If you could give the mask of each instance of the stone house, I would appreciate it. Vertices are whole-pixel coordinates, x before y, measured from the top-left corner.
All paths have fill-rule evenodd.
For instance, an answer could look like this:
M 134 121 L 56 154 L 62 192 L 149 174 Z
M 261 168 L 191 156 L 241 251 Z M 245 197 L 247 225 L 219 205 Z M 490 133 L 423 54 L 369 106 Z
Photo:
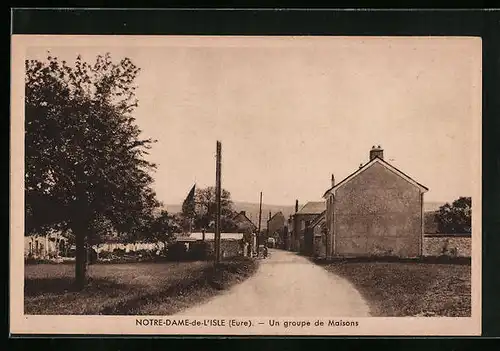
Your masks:
M 325 201 L 311 201 L 313 202 L 308 202 L 301 208 L 293 214 L 293 227 L 292 242 L 293 250 L 306 255 L 312 255 L 314 250 L 314 239 L 309 229 L 310 225 L 316 217 L 325 211 Z
M 257 239 L 256 234 L 258 227 L 250 220 L 246 214 L 246 211 L 241 211 L 237 213 L 232 218 L 236 225 L 238 233 L 244 233 L 245 251 L 245 255 L 251 255 L 251 253 L 256 251 Z
M 308 229 L 310 231 L 309 235 L 313 237 L 314 252 L 311 254 L 315 257 L 325 257 L 326 253 L 327 240 L 326 231 L 326 210 L 325 210 L 313 220 Z
M 378 256 L 417 257 L 423 255 L 423 229 L 424 217 L 423 212 L 424 194 L 428 189 L 384 160 L 383 148 L 373 146 L 369 153 L 369 161 L 336 185 L 333 175 L 331 187 L 323 194 L 326 201 L 326 216 L 327 240 L 326 256 Z

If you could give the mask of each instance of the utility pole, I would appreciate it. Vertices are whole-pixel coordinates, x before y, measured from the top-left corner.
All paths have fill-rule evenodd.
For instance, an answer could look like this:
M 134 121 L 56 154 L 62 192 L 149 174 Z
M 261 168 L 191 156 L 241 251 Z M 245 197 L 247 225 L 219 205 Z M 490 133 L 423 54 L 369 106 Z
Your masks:
M 257 258 L 259 254 L 260 237 L 261 227 L 262 203 L 262 192 L 260 192 L 259 212 L 258 230 L 256 239 L 257 253 Z
M 221 206 L 221 142 L 217 140 L 216 147 L 216 210 L 215 233 L 214 242 L 215 246 L 215 267 L 220 261 L 220 228 Z
M 269 226 L 271 218 L 271 211 L 269 211 L 268 219 L 266 229 L 266 240 L 264 244 L 267 248 L 268 245 L 268 241 L 270 236 Z

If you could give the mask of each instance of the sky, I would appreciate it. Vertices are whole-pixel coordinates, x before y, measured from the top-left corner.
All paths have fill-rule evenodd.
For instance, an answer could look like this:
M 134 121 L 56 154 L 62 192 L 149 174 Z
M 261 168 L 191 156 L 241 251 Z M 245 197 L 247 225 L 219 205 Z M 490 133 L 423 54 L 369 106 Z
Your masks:
M 100 37 L 92 40 L 41 40 L 27 50 L 27 58 L 43 58 L 49 49 L 53 55 L 71 62 L 80 53 L 85 61 L 94 61 L 96 55 L 108 52 L 116 62 L 127 56 L 141 71 L 137 79 L 139 106 L 134 113 L 144 136 L 159 140 L 150 151 L 149 159 L 158 164 L 154 186 L 160 200 L 167 204 L 181 203 L 194 183 L 201 187 L 215 185 L 215 152 L 217 139 L 222 142 L 222 186 L 231 192 L 234 201 L 258 202 L 261 190 L 266 204 L 293 205 L 295 201 L 318 201 L 329 186 L 332 172 L 338 182 L 367 162 L 372 145 L 382 145 L 385 160 L 429 188 L 424 201 L 452 201 L 459 196 L 471 196 L 478 181 L 480 149 L 481 54 L 480 40 L 467 38 L 270 37 L 266 38 L 216 37 L 203 38 L 161 37 L 150 38 Z

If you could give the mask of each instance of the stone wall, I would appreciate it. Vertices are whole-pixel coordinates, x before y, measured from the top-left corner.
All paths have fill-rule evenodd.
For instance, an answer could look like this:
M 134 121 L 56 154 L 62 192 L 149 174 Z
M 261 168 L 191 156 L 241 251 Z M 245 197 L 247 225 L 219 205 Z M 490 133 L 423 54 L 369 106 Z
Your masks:
M 471 235 L 451 235 L 435 234 L 437 235 L 429 234 L 424 235 L 423 246 L 423 252 L 424 256 L 439 256 L 444 254 L 449 256 L 464 257 L 471 257 Z
M 243 246 L 241 241 L 227 241 L 221 240 L 221 258 L 243 256 Z
M 244 250 L 245 246 L 241 240 L 220 240 L 220 250 L 221 258 L 235 257 L 240 256 L 244 256 Z M 209 244 L 209 249 L 210 255 L 214 254 L 215 250 L 215 244 L 213 240 L 207 241 Z

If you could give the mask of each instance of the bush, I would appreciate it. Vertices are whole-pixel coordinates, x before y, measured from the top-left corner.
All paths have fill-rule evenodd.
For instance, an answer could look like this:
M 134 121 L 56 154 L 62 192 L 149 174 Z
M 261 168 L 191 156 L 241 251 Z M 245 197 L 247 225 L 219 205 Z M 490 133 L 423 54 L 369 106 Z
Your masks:
M 205 260 L 211 257 L 212 255 L 211 249 L 209 244 L 206 242 L 192 243 L 189 251 L 189 255 L 190 259 L 195 260 Z
M 169 260 L 176 260 L 174 261 L 187 260 L 187 258 L 188 260 L 187 249 L 184 243 L 180 242 L 176 242 L 171 244 L 170 244 L 167 249 L 166 256 Z
M 124 249 L 116 248 L 113 250 L 113 254 L 116 255 L 117 255 L 121 256 L 125 254 L 125 250 Z
M 471 211 L 472 204 L 471 197 L 460 197 L 451 204 L 447 203 L 439 208 L 436 217 L 437 225 L 440 233 L 460 234 L 465 233 L 471 233 Z
M 88 263 L 90 264 L 94 264 L 98 261 L 97 260 L 98 255 L 96 250 L 92 248 L 91 247 L 88 251 Z
M 99 254 L 99 258 L 102 259 L 112 259 L 110 258 L 114 257 L 114 254 L 112 252 L 108 251 L 101 251 Z
M 66 256 L 67 257 L 72 258 L 76 257 L 76 249 L 74 248 L 70 248 L 67 253 Z

